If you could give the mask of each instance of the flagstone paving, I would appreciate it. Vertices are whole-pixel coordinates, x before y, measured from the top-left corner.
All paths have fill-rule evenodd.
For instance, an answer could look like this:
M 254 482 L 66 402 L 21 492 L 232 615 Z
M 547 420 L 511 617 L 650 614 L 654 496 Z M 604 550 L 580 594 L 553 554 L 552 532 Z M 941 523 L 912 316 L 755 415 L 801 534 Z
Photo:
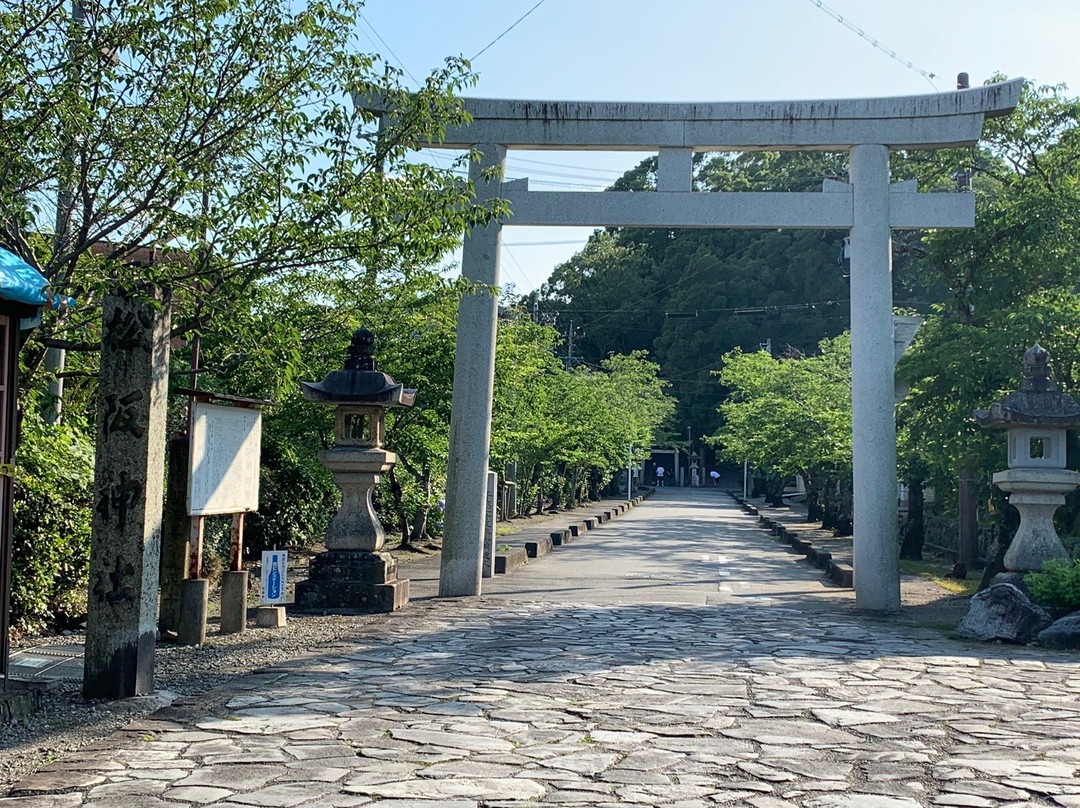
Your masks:
M 525 806 L 753 806 L 757 808 L 904 808 L 920 806 L 1080 806 L 1080 657 L 1036 649 L 962 643 L 934 631 L 834 608 L 723 598 L 717 603 L 553 602 L 517 593 L 477 599 L 423 601 L 363 628 L 357 635 L 311 655 L 236 680 L 223 690 L 178 703 L 20 782 L 0 808 L 295 808 L 467 808 Z M 769 538 L 745 535 L 743 553 L 773 551 Z M 669 515 L 678 509 L 677 493 L 665 494 Z M 649 504 L 633 512 L 648 519 Z M 607 528 L 617 537 L 618 519 Z

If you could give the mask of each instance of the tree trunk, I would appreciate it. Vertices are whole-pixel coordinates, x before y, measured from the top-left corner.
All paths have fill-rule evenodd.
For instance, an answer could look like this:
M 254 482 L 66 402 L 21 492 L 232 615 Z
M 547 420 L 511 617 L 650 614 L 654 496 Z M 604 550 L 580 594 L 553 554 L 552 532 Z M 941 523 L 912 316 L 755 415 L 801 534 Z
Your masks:
M 958 547 L 958 562 L 966 565 L 967 569 L 972 570 L 978 566 L 979 560 L 977 505 L 977 489 L 974 472 L 963 471 L 958 476 L 958 520 L 959 524 Z
M 401 536 L 401 542 L 404 546 L 409 543 L 410 535 L 410 528 L 408 518 L 404 508 L 403 497 L 403 490 L 395 474 L 395 470 L 392 466 L 387 473 L 387 479 L 390 484 L 390 489 L 392 498 L 398 517 L 398 526 Z
M 904 525 L 900 550 L 900 558 L 915 560 L 921 560 L 925 536 L 923 479 L 915 478 L 907 481 L 909 492 L 907 520 Z
M 588 496 L 591 501 L 596 501 L 600 499 L 600 483 L 602 476 L 598 469 L 592 467 L 589 471 L 589 489 Z
M 538 462 L 533 468 L 532 482 L 536 487 L 537 494 L 536 505 L 536 515 L 542 515 L 544 511 L 543 505 L 544 501 L 542 478 L 542 465 Z
M 417 544 L 427 538 L 427 523 L 429 519 L 431 487 L 431 468 L 425 467 L 422 473 L 421 483 L 424 491 L 424 506 L 418 509 L 414 517 L 410 537 L 410 543 Z
M 807 523 L 814 523 L 822 521 L 822 508 L 820 494 L 820 487 L 817 481 L 809 475 L 803 474 L 806 483 Z
M 560 463 L 556 468 L 556 477 L 552 489 L 550 510 L 558 510 L 561 505 L 565 473 L 565 463 Z
M 768 506 L 775 507 L 781 507 L 784 505 L 783 498 L 783 478 L 775 474 L 769 474 L 766 478 L 766 501 Z

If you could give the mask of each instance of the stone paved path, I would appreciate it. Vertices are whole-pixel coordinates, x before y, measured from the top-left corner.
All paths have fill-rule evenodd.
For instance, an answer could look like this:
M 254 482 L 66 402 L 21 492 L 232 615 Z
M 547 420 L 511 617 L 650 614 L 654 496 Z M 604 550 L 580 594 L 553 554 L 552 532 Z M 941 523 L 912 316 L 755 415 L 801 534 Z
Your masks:
M 236 680 L 226 691 L 175 705 L 21 783 L 0 808 L 253 808 L 353 808 L 470 808 L 510 806 L 754 806 L 758 808 L 913 808 L 917 806 L 1080 806 L 1080 659 L 1024 648 L 960 644 L 939 633 L 858 615 L 809 577 L 801 579 L 764 533 L 739 533 L 733 507 L 721 500 L 666 493 L 581 540 L 594 554 L 566 549 L 497 584 L 498 593 L 479 600 L 425 601 L 376 622 L 351 639 L 302 659 Z M 692 549 L 681 559 L 647 558 L 648 524 L 654 524 L 656 542 L 676 541 L 653 516 L 669 516 Z M 711 541 L 731 558 L 726 577 L 717 561 L 700 577 L 691 561 Z M 673 577 L 647 579 L 649 596 L 618 571 L 634 565 Z M 609 600 L 597 597 L 580 565 L 599 553 L 606 561 L 592 572 Z M 734 583 L 767 584 L 789 578 L 759 601 L 750 587 L 741 601 Z M 573 583 L 553 597 L 537 590 L 544 579 Z M 623 558 L 603 546 L 622 545 Z

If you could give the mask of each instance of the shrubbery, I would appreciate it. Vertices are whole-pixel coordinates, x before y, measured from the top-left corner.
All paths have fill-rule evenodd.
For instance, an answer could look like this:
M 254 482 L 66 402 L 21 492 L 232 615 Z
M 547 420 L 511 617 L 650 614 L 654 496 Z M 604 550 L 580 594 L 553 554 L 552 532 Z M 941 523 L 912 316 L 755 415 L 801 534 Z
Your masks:
M 44 424 L 34 411 L 25 415 L 17 457 L 18 469 L 14 493 L 14 517 L 11 602 L 13 627 L 20 632 L 39 630 L 47 626 L 62 626 L 84 614 L 90 547 L 94 466 L 94 447 L 85 435 L 69 426 Z
M 1024 581 L 1030 592 L 1033 600 L 1057 614 L 1064 615 L 1080 609 L 1080 559 L 1071 563 L 1056 561 L 1048 561 L 1044 563 L 1041 571 L 1027 574 Z

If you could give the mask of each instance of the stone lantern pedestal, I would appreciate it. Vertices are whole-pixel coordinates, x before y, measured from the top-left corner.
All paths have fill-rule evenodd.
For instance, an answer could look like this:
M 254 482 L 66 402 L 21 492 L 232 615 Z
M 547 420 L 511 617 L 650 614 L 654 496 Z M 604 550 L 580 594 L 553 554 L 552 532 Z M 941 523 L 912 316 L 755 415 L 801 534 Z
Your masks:
M 396 560 L 383 550 L 385 534 L 373 507 L 372 492 L 384 473 L 396 465 L 396 455 L 382 448 L 383 420 L 387 407 L 412 405 L 416 391 L 408 391 L 377 369 L 370 352 L 374 337 L 364 328 L 355 333 L 345 370 L 331 372 L 320 384 L 302 383 L 307 400 L 335 406 L 335 447 L 318 453 L 318 460 L 331 472 L 342 493 L 342 505 L 328 527 L 325 541 L 326 551 L 312 558 L 308 580 L 297 583 L 295 603 L 300 610 L 386 612 L 402 608 L 409 600 L 409 581 L 397 579 Z
M 982 427 L 1006 429 L 1008 436 L 1008 469 L 993 475 L 993 483 L 1008 494 L 1009 503 L 1018 509 L 1020 525 L 1004 557 L 1005 577 L 1017 580 L 1026 572 L 1040 570 L 1044 562 L 1051 560 L 1068 560 L 1069 556 L 1056 532 L 1053 521 L 1054 512 L 1065 502 L 1065 495 L 1080 486 L 1080 473 L 1066 469 L 1066 430 L 1080 426 L 1080 405 L 1069 395 L 1059 392 L 1049 376 L 1049 354 L 1036 344 L 1025 353 L 1023 377 L 1020 388 L 986 410 L 975 410 L 975 418 Z
M 1069 556 L 1056 532 L 1053 521 L 1056 510 L 1065 503 L 1065 495 L 1080 486 L 1080 472 L 1063 469 L 1028 469 L 1016 468 L 994 474 L 992 480 L 997 487 L 1009 494 L 1008 500 L 1020 513 L 1020 525 L 1004 557 L 1004 566 L 1007 571 L 1032 571 L 1040 569 L 1046 560 L 1068 560 Z

